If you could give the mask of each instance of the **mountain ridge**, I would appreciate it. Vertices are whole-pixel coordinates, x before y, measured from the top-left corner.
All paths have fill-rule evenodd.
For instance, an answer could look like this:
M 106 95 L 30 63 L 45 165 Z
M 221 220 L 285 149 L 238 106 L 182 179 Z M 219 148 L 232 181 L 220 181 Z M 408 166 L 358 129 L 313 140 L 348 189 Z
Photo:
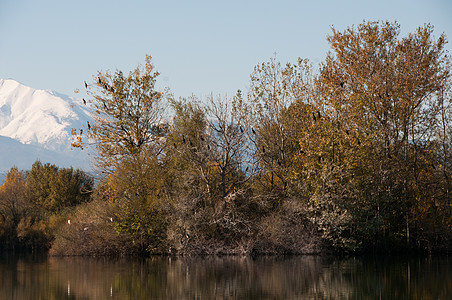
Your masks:
M 31 88 L 11 79 L 0 79 L 0 135 L 10 137 L 19 141 L 24 144 L 34 144 L 50 150 L 64 150 L 70 148 L 71 133 L 71 128 L 80 128 L 91 118 L 87 109 L 78 104 L 76 99 L 48 90 L 40 90 Z
M 83 105 L 82 101 L 51 90 L 40 90 L 29 87 L 13 79 L 0 79 L 0 173 L 5 173 L 14 166 L 20 169 L 29 169 L 34 161 L 39 160 L 43 163 L 49 162 L 61 167 L 72 167 L 90 170 L 90 155 L 87 150 L 71 149 L 70 144 L 73 138 L 71 132 L 72 128 L 85 128 L 88 121 L 92 120 L 87 107 Z

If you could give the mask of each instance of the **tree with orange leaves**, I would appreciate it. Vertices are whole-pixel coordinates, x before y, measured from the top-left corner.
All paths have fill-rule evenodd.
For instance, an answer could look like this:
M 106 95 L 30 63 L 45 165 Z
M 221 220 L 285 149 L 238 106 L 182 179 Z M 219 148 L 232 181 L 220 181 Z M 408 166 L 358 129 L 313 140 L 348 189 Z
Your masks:
M 432 198 L 431 190 L 425 189 L 424 182 L 431 182 L 434 178 L 436 159 L 432 152 L 435 142 L 436 129 L 440 120 L 440 101 L 439 92 L 444 89 L 450 75 L 450 65 L 445 50 L 446 38 L 443 33 L 436 40 L 433 35 L 433 26 L 428 24 L 400 39 L 400 24 L 385 22 L 365 22 L 355 27 L 351 27 L 341 32 L 333 29 L 333 34 L 327 38 L 332 49 L 321 68 L 317 83 L 319 96 L 324 106 L 331 112 L 337 122 L 336 139 L 343 147 L 336 147 L 336 157 L 342 165 L 346 165 L 360 194 L 359 199 L 360 207 L 354 211 L 364 218 L 359 222 L 365 222 L 364 227 L 357 222 L 356 227 L 364 228 L 369 224 L 376 224 L 366 234 L 372 231 L 390 239 L 397 240 L 396 236 L 403 236 L 408 246 L 413 229 L 423 225 L 415 222 L 426 205 L 425 201 Z M 368 239 L 375 241 L 375 235 L 370 234 Z M 346 155 L 338 157 L 339 151 Z

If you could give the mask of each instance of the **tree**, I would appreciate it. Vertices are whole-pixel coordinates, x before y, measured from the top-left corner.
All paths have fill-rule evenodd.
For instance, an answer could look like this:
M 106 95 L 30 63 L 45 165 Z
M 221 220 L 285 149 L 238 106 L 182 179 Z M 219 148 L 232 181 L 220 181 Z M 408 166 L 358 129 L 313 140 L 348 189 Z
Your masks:
M 84 172 L 80 170 L 74 170 L 71 168 L 61 168 L 49 163 L 43 164 L 37 160 L 33 165 L 30 171 L 26 171 L 26 184 L 30 191 L 31 201 L 49 214 L 57 213 L 68 207 L 74 207 L 77 205 L 88 201 L 94 185 L 93 178 L 89 176 Z
M 88 86 L 88 92 L 91 97 L 88 101 L 94 120 L 92 124 L 87 123 L 87 139 L 95 144 L 98 156 L 96 162 L 103 172 L 113 178 L 110 182 L 121 185 L 115 188 L 121 189 L 124 194 L 135 194 L 143 200 L 147 197 L 149 181 L 148 177 L 159 164 L 159 158 L 163 152 L 163 138 L 166 134 L 167 126 L 164 121 L 164 102 L 170 96 L 162 92 L 156 91 L 155 84 L 159 73 L 155 71 L 150 56 L 146 55 L 144 67 L 139 66 L 127 76 L 118 69 L 113 76 L 108 72 L 98 72 L 96 80 Z M 83 143 L 75 143 L 74 146 L 83 147 Z
M 267 185 L 272 189 L 277 188 L 285 193 L 288 185 L 290 169 L 295 155 L 299 154 L 299 149 L 295 136 L 302 125 L 299 120 L 290 117 L 289 107 L 299 102 L 311 106 L 315 106 L 312 95 L 312 73 L 311 68 L 307 60 L 299 59 L 296 64 L 287 63 L 284 67 L 274 57 L 269 61 L 256 66 L 251 76 L 250 92 L 248 96 L 249 107 L 247 111 L 249 128 L 251 132 L 250 136 L 255 148 L 255 155 L 263 179 L 267 181 Z
M 209 133 L 210 159 L 215 167 L 215 173 L 219 183 L 219 198 L 221 199 L 222 211 L 224 213 L 228 202 L 233 201 L 235 197 L 244 193 L 243 185 L 246 180 L 246 168 L 250 166 L 249 162 L 251 153 L 248 150 L 248 141 L 247 137 L 244 133 L 244 116 L 241 103 L 241 92 L 239 91 L 232 101 L 232 108 L 229 107 L 227 102 L 218 98 L 216 101 L 211 95 L 207 109 L 207 113 L 209 117 L 208 126 Z
M 161 238 L 161 233 L 164 227 L 160 217 L 162 210 L 162 181 L 162 158 L 168 125 L 164 121 L 165 101 L 171 96 L 165 91 L 161 92 L 156 90 L 156 81 L 159 74 L 154 68 L 150 56 L 146 55 L 144 66 L 139 66 L 127 75 L 118 69 L 113 75 L 109 72 L 98 72 L 94 82 L 88 85 L 89 107 L 93 116 L 93 123 L 87 123 L 87 128 L 83 132 L 88 133 L 85 140 L 78 135 L 73 146 L 84 147 L 83 143 L 86 139 L 94 144 L 97 149 L 96 164 L 106 176 L 105 181 L 108 187 L 105 191 L 110 201 L 117 203 L 116 222 L 116 229 L 120 232 L 125 232 L 131 236 L 135 242 L 141 245 L 142 250 L 154 251 Z M 72 131 L 76 134 L 80 131 Z
M 183 169 L 191 173 L 190 177 L 201 182 L 200 188 L 203 192 L 206 203 L 209 203 L 215 213 L 219 202 L 221 207 L 220 211 L 224 212 L 227 204 L 233 197 L 239 190 L 245 178 L 243 174 L 246 168 L 247 160 L 247 138 L 244 132 L 243 116 L 237 106 L 242 94 L 238 93 L 232 102 L 234 107 L 229 107 L 227 101 L 210 97 L 205 107 L 195 101 L 189 102 L 185 100 L 173 101 L 172 105 L 175 112 L 172 128 L 167 140 L 168 157 L 173 157 L 173 163 L 180 164 L 174 167 Z
M 424 170 L 432 163 L 431 147 L 439 117 L 438 112 L 438 93 L 443 87 L 449 76 L 450 70 L 444 50 L 446 39 L 442 34 L 436 41 L 433 36 L 433 27 L 428 25 L 418 28 L 416 32 L 399 39 L 400 27 L 397 23 L 381 22 L 366 22 L 356 27 L 351 27 L 340 33 L 333 28 L 333 34 L 327 38 L 332 48 L 321 68 L 318 82 L 318 90 L 324 106 L 334 114 L 337 125 L 337 138 L 344 156 L 342 162 L 350 170 L 356 184 L 354 188 L 362 191 L 360 198 L 360 221 L 367 223 L 379 220 L 375 231 L 396 235 L 404 234 L 407 244 L 410 244 L 410 229 L 414 226 L 413 222 L 426 196 L 421 183 L 425 174 Z M 345 142 L 352 137 L 356 141 L 352 144 Z
M 127 76 L 119 69 L 113 75 L 108 71 L 104 73 L 99 71 L 94 82 L 89 85 L 87 93 L 92 97 L 88 100 L 94 120 L 93 124 L 87 123 L 86 138 L 93 141 L 98 151 L 97 165 L 107 172 L 115 171 L 116 166 L 121 164 L 122 159 L 134 158 L 139 160 L 143 152 L 157 156 L 162 153 L 162 146 L 161 139 L 164 129 L 163 119 L 164 113 L 164 102 L 168 95 L 155 89 L 156 80 L 159 74 L 154 69 L 150 56 L 146 55 L 144 67 L 139 66 Z M 74 146 L 83 147 L 83 143 L 75 143 Z
M 5 181 L 1 187 L 0 185 L 0 223 L 3 231 L 8 228 L 15 230 L 21 219 L 26 213 L 28 209 L 27 196 L 27 189 L 24 174 L 16 168 L 12 167 L 6 176 Z
M 169 190 L 176 193 L 172 197 L 180 198 L 179 200 L 190 202 L 197 199 L 191 206 L 195 207 L 199 206 L 203 207 L 212 205 L 211 200 L 211 172 L 208 159 L 209 145 L 209 136 L 207 132 L 207 121 L 206 110 L 200 102 L 193 97 L 190 99 L 171 100 L 171 107 L 174 113 L 170 130 L 166 140 L 167 141 L 165 163 L 168 170 L 172 186 Z

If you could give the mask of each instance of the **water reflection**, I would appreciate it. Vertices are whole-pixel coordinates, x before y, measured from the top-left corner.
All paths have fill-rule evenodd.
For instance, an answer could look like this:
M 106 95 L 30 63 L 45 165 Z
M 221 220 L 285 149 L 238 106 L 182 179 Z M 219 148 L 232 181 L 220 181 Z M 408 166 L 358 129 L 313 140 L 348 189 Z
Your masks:
M 445 299 L 452 293 L 452 260 L 446 257 L 413 258 L 387 257 L 332 259 L 314 256 L 245 258 L 241 257 L 206 257 L 184 258 L 157 257 L 145 259 L 129 259 L 83 258 L 79 257 L 61 258 L 3 256 L 0 260 L 0 299 L 391 299 Z

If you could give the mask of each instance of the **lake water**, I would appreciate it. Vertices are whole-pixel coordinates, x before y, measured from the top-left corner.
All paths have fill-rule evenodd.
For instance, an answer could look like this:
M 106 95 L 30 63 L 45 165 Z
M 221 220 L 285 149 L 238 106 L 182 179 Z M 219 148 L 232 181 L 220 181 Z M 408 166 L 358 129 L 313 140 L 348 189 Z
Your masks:
M 452 259 L 448 257 L 414 257 L 378 256 L 361 258 L 328 258 L 316 256 L 272 257 L 247 258 L 243 257 L 202 257 L 180 258 L 158 257 L 143 259 L 119 259 L 68 257 L 64 258 L 46 257 L 17 256 L 4 254 L 0 259 L 0 299 L 149 299 L 452 299 Z

